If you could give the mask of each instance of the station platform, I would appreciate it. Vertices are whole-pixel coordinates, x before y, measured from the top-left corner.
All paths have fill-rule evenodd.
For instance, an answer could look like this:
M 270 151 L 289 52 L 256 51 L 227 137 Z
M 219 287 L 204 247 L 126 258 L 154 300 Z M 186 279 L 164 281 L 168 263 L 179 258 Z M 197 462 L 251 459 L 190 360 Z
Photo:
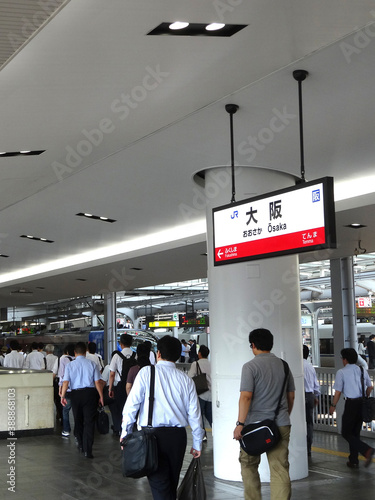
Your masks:
M 136 480 L 122 477 L 120 466 L 120 452 L 118 439 L 111 434 L 102 435 L 96 434 L 93 451 L 94 459 L 87 459 L 78 453 L 73 435 L 68 438 L 62 438 L 60 426 L 56 426 L 55 432 L 51 435 L 22 437 L 15 440 L 14 453 L 10 454 L 9 439 L 0 440 L 0 468 L 1 476 L 0 499 L 31 500 L 115 500 L 119 499 L 136 500 L 151 500 L 152 497 L 146 478 Z M 324 432 L 315 432 L 312 456 L 309 460 L 309 476 L 302 480 L 292 482 L 292 498 L 298 500 L 334 499 L 349 500 L 356 498 L 373 498 L 375 490 L 375 462 L 368 467 L 364 469 L 364 461 L 360 461 L 360 469 L 352 470 L 346 466 L 348 451 L 347 444 L 340 435 Z M 203 444 L 202 463 L 208 500 L 223 500 L 244 499 L 242 482 L 223 481 L 214 477 L 213 472 L 212 434 L 208 431 L 208 442 Z M 11 466 L 7 461 L 14 456 L 15 462 L 14 491 L 9 491 L 7 483 Z M 269 484 L 262 484 L 263 500 L 269 500 L 270 496 Z M 187 451 L 181 475 L 181 479 L 191 460 L 191 456 Z M 191 446 L 191 434 L 188 428 L 188 452 Z M 375 446 L 374 440 L 368 439 L 369 444 Z

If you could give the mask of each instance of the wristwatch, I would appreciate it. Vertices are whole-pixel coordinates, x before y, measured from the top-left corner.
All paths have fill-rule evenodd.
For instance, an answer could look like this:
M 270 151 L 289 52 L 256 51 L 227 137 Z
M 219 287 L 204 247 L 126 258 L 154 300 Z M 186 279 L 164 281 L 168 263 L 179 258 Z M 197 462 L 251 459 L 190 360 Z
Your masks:
M 244 426 L 244 423 L 239 421 L 237 421 L 236 424 L 236 426 Z

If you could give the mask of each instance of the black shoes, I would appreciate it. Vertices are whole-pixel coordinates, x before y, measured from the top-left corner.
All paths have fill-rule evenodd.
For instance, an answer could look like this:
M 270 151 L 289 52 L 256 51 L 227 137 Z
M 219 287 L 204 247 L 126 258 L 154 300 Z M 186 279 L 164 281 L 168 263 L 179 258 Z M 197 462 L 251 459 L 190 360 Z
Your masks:
M 353 462 L 348 461 L 346 465 L 350 468 L 354 469 L 358 469 L 359 468 L 359 464 L 351 463 Z
M 95 457 L 91 454 L 93 453 L 89 453 L 85 452 L 84 454 L 85 458 L 92 459 Z

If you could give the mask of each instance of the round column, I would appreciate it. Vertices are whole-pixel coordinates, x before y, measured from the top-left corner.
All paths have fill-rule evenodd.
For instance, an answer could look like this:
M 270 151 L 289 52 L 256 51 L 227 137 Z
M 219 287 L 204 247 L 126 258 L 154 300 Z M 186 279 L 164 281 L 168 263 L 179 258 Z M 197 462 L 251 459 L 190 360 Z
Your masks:
M 239 390 L 242 365 L 254 357 L 249 347 L 248 337 L 251 330 L 262 327 L 270 330 L 274 336 L 273 353 L 287 361 L 294 376 L 296 387 L 296 399 L 291 418 L 293 424 L 289 449 L 290 473 L 292 481 L 308 476 L 305 419 L 299 285 L 298 255 L 264 259 L 213 267 L 213 243 L 212 208 L 230 203 L 231 197 L 230 169 L 226 167 L 212 167 L 199 175 L 200 180 L 203 176 L 207 208 L 208 273 L 209 289 L 212 376 L 214 473 L 219 479 L 241 481 L 239 461 L 239 443 L 233 440 L 233 432 L 238 413 Z M 241 200 L 294 185 L 295 178 L 289 174 L 253 167 L 236 167 L 236 202 Z M 267 457 L 263 455 L 259 469 L 262 483 L 270 481 Z

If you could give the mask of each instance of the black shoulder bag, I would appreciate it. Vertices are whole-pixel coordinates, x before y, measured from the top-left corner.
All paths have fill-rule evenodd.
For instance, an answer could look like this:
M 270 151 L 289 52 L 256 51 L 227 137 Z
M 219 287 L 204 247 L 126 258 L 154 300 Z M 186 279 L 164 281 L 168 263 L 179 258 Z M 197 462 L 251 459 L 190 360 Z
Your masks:
M 154 399 L 155 373 L 155 366 L 151 365 L 150 392 L 149 401 L 148 422 L 148 426 L 140 430 L 134 431 L 129 434 L 121 441 L 122 451 L 122 472 L 124 477 L 139 478 L 150 475 L 156 471 L 158 467 L 158 454 L 156 437 L 152 425 L 152 418 Z
M 272 449 L 280 441 L 280 433 L 277 425 L 276 424 L 276 419 L 279 412 L 282 398 L 289 373 L 289 366 L 284 360 L 280 360 L 283 362 L 285 376 L 277 407 L 275 411 L 275 415 L 273 420 L 267 419 L 255 423 L 251 423 L 244 427 L 242 431 L 242 437 L 240 440 L 240 446 L 248 455 L 257 456 Z
M 360 366 L 361 372 L 362 397 L 362 418 L 365 423 L 369 423 L 373 420 L 375 420 L 375 398 L 373 397 L 366 397 L 365 393 L 364 384 L 364 371 L 362 366 Z
M 208 383 L 206 376 L 206 375 L 207 374 L 202 372 L 198 361 L 196 361 L 196 375 L 191 379 L 194 381 L 196 388 L 197 394 L 199 395 L 209 390 Z

